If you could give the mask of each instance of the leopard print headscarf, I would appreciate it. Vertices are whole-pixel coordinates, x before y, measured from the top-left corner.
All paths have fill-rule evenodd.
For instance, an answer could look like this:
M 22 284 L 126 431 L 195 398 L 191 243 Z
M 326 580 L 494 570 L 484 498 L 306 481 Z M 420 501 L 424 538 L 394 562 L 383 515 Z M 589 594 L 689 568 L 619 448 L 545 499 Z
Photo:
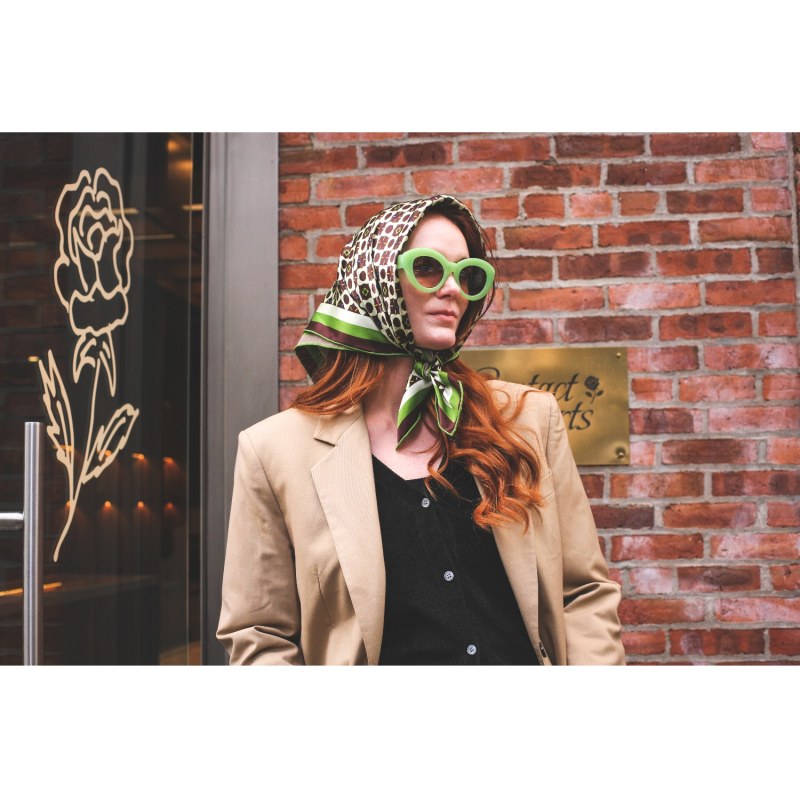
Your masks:
M 453 436 L 456 431 L 463 401 L 463 387 L 460 381 L 450 378 L 444 366 L 457 357 L 461 347 L 476 323 L 491 303 L 493 291 L 482 302 L 481 310 L 451 349 L 436 351 L 426 350 L 415 345 L 406 308 L 395 272 L 396 261 L 406 241 L 426 211 L 438 204 L 452 204 L 466 209 L 457 199 L 447 195 L 437 195 L 429 198 L 398 203 L 374 215 L 357 231 L 341 253 L 335 282 L 310 320 L 294 350 L 310 376 L 323 358 L 323 348 L 364 352 L 388 357 L 410 355 L 414 360 L 398 416 L 398 448 L 421 420 L 424 400 L 434 391 L 437 425 L 445 434 Z

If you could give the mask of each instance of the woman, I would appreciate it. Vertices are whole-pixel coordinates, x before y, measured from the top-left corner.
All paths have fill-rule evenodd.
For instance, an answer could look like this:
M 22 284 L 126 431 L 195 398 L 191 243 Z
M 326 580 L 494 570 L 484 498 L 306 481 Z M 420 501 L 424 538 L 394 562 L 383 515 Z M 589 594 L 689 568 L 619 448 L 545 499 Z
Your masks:
M 315 383 L 298 396 L 293 407 L 240 433 L 223 584 L 222 611 L 218 634 L 235 664 L 624 664 L 617 610 L 620 588 L 610 580 L 556 401 L 551 395 L 500 381 L 488 381 L 457 360 L 459 349 L 492 300 L 494 271 L 486 259 L 485 235 L 468 209 L 452 197 L 442 195 L 393 205 L 368 221 L 342 251 L 336 281 L 308 324 L 295 350 Z

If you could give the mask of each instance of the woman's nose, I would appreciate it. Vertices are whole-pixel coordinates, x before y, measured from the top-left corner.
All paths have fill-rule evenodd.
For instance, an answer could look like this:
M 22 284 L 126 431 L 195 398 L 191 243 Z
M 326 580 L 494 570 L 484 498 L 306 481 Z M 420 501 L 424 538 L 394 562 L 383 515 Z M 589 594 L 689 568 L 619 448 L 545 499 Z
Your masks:
M 460 294 L 460 288 L 453 275 L 451 274 L 442 286 L 438 291 L 438 294 L 444 294 L 448 296 L 455 294 Z

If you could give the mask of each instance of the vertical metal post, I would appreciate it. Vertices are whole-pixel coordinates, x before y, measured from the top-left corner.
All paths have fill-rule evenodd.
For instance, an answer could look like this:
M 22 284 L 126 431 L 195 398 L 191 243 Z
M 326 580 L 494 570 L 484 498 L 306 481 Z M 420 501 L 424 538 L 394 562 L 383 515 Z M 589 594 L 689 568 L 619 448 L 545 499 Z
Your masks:
M 43 490 L 42 482 L 43 470 L 42 452 L 43 448 L 43 422 L 25 422 L 25 458 L 23 528 L 24 543 L 23 550 L 23 664 L 36 666 L 42 662 L 43 648 Z

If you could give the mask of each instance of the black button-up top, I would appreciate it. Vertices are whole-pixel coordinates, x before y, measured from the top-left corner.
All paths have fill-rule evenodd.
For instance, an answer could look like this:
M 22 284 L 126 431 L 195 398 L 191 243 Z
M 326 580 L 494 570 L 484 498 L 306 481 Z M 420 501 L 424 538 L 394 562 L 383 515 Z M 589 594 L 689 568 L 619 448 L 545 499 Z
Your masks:
M 373 456 L 373 465 L 386 572 L 386 605 L 380 663 L 400 665 L 498 664 L 533 665 L 538 663 L 491 532 L 475 526 L 470 516 L 480 496 L 474 479 L 461 464 L 451 461 L 444 475 L 458 491 L 460 499 L 437 487 L 436 497 L 427 492 L 423 479 L 404 480 Z

